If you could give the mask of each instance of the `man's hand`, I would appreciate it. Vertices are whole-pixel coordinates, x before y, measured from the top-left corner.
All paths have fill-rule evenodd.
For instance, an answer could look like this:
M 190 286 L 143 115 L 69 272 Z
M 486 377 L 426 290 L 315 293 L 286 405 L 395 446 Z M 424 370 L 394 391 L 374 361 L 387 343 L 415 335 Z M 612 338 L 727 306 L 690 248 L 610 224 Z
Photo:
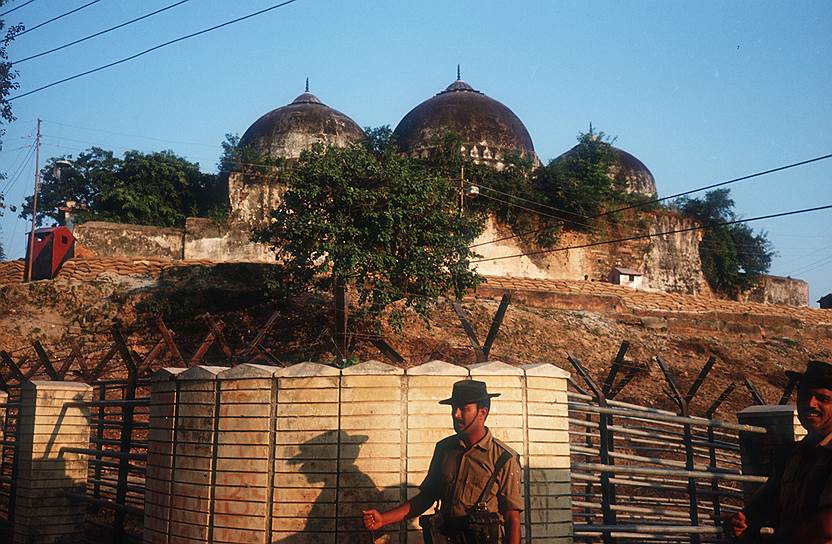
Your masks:
M 373 531 L 378 529 L 385 525 L 382 514 L 378 510 L 372 509 L 362 511 L 363 517 L 363 522 L 366 529 Z
M 741 538 L 745 533 L 748 527 L 745 515 L 742 510 L 723 520 L 723 529 L 726 535 L 735 539 Z

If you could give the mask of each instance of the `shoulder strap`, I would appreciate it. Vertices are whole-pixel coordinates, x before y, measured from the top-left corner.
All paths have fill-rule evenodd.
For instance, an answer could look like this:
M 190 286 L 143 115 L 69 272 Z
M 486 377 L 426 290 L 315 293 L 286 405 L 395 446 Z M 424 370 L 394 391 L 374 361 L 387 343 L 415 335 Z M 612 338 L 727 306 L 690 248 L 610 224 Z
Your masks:
M 504 450 L 498 459 L 495 465 L 494 470 L 485 486 L 475 504 L 482 503 L 491 488 L 496 480 L 498 473 L 509 460 L 512 456 L 510 452 Z

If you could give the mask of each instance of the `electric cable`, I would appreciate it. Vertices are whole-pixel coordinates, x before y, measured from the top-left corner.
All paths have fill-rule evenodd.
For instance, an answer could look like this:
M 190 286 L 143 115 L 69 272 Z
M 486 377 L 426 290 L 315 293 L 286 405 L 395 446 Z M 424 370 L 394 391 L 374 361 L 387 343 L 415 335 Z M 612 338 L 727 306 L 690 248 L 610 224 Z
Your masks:
M 0 13 L 0 17 L 2 17 L 19 9 L 33 2 L 35 0 L 28 0 L 28 1 L 2 13 Z
M 522 197 L 495 189 L 477 182 L 464 180 L 465 183 L 473 187 L 483 188 L 489 191 L 532 204 L 558 212 L 564 213 L 583 219 L 588 219 L 587 216 L 552 206 L 533 200 Z
M 636 235 L 611 240 L 607 240 L 556 248 L 552 248 L 525 253 L 488 258 L 476 260 L 472 260 L 471 263 L 476 263 L 532 256 L 533 255 L 567 251 L 571 249 L 577 249 L 624 242 L 633 240 L 650 238 L 672 234 L 695 231 L 720 226 L 724 226 L 780 217 L 795 215 L 828 209 L 832 208 L 832 204 L 827 205 L 760 216 L 744 219 L 712 223 L 698 226 L 670 230 L 657 233 Z
M 8 153 L 21 150 L 30 147 L 31 144 L 25 144 L 25 145 L 10 149 L 6 149 L 0 150 L 0 153 Z
M 671 199 L 742 181 L 789 169 L 832 158 L 832 154 L 827 154 L 821 156 L 747 175 L 693 189 L 664 197 L 658 198 L 608 211 L 587 219 L 596 219 L 619 212 L 641 207 Z M 468 248 L 478 247 L 539 232 L 551 227 L 548 226 L 523 232 L 481 243 L 470 246 Z
M 95 33 L 59 46 L 12 62 L 13 65 L 19 64 L 72 46 L 121 28 L 150 17 L 187 2 L 191 0 L 180 0 L 180 1 L 119 24 Z
M 236 18 L 208 28 L 176 38 L 149 48 L 129 56 L 83 72 L 59 80 L 15 96 L 8 99 L 7 103 L 72 80 L 124 63 L 165 47 L 245 20 L 288 5 L 298 1 L 299 0 L 285 0 L 285 1 L 241 17 Z
M 77 12 L 87 7 L 96 3 L 100 2 L 102 0 L 91 0 L 91 1 L 79 7 L 47 20 L 34 26 L 30 28 L 25 29 L 19 33 L 17 33 L 15 37 L 18 37 L 42 27 L 50 23 L 72 14 Z
M 820 267 L 828 263 L 832 263 L 832 255 L 828 255 L 789 272 L 785 275 L 789 276 L 798 274 L 802 274 Z
M 42 119 L 44 123 L 57 125 L 59 126 L 94 132 L 98 132 L 115 135 L 152 140 L 164 143 L 173 143 L 187 145 L 193 145 L 216 148 L 217 144 L 210 144 L 202 142 L 197 142 L 173 140 L 143 135 L 118 132 L 105 129 L 87 127 L 71 124 L 46 119 Z M 75 140 L 82 143 L 93 143 L 88 141 L 87 141 Z
M 534 213 L 540 216 L 560 221 L 564 221 L 575 224 L 590 227 L 582 223 L 565 220 L 550 214 L 546 213 L 527 207 L 498 198 L 481 193 L 480 195 L 491 200 L 506 204 L 513 207 Z
M 34 141 L 29 147 L 29 151 L 24 156 L 22 162 L 18 162 L 16 166 L 14 167 L 15 173 L 9 177 L 2 193 L 6 195 L 22 173 L 24 167 L 29 164 L 36 145 Z M 17 159 L 21 159 L 19 154 Z

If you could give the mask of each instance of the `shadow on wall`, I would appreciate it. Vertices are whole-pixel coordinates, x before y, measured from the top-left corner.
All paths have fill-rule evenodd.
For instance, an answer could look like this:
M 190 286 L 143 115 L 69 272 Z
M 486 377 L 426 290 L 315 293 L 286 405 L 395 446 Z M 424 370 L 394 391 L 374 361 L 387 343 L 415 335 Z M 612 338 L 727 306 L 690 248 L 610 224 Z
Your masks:
M 388 508 L 402 501 L 402 486 L 393 486 L 382 489 L 356 465 L 362 446 L 368 441 L 368 436 L 333 430 L 325 432 L 310 439 L 296 447 L 297 453 L 286 461 L 286 470 L 300 471 L 309 485 L 306 490 L 292 491 L 283 502 L 280 497 L 276 497 L 276 515 L 273 519 L 273 531 L 282 532 L 299 521 L 305 526 L 293 534 L 272 539 L 273 543 L 298 544 L 322 544 L 327 542 L 350 543 L 369 543 L 386 544 L 398 541 L 399 526 L 390 526 L 386 532 L 371 533 L 362 527 L 361 510 L 365 508 Z M 296 511 L 297 519 L 287 520 L 285 516 Z M 275 483 L 278 487 L 281 475 L 278 471 L 275 475 Z M 391 448 L 398 448 L 398 444 L 391 444 Z

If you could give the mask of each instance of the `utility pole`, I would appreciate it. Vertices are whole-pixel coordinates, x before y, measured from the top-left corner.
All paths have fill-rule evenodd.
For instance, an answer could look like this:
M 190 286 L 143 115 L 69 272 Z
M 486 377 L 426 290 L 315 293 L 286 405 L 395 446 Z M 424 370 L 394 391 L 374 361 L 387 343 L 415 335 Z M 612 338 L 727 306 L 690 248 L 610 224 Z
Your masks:
M 26 281 L 32 281 L 32 277 L 34 257 L 34 246 L 36 225 L 37 207 L 40 182 L 39 157 L 39 151 L 41 143 L 41 121 L 38 117 L 37 122 L 37 127 L 36 148 L 35 153 L 36 157 L 35 164 L 35 178 L 32 213 L 32 225 L 30 234 L 28 255 L 27 264 L 27 272 Z
M 346 287 L 343 279 L 336 277 L 334 282 L 335 324 L 335 341 L 338 359 L 342 362 L 349 357 L 348 326 L 348 303 Z
M 460 169 L 460 183 L 459 188 L 460 186 L 459 199 L 459 212 L 460 218 L 464 213 L 464 198 L 465 194 L 464 179 L 464 163 Z

